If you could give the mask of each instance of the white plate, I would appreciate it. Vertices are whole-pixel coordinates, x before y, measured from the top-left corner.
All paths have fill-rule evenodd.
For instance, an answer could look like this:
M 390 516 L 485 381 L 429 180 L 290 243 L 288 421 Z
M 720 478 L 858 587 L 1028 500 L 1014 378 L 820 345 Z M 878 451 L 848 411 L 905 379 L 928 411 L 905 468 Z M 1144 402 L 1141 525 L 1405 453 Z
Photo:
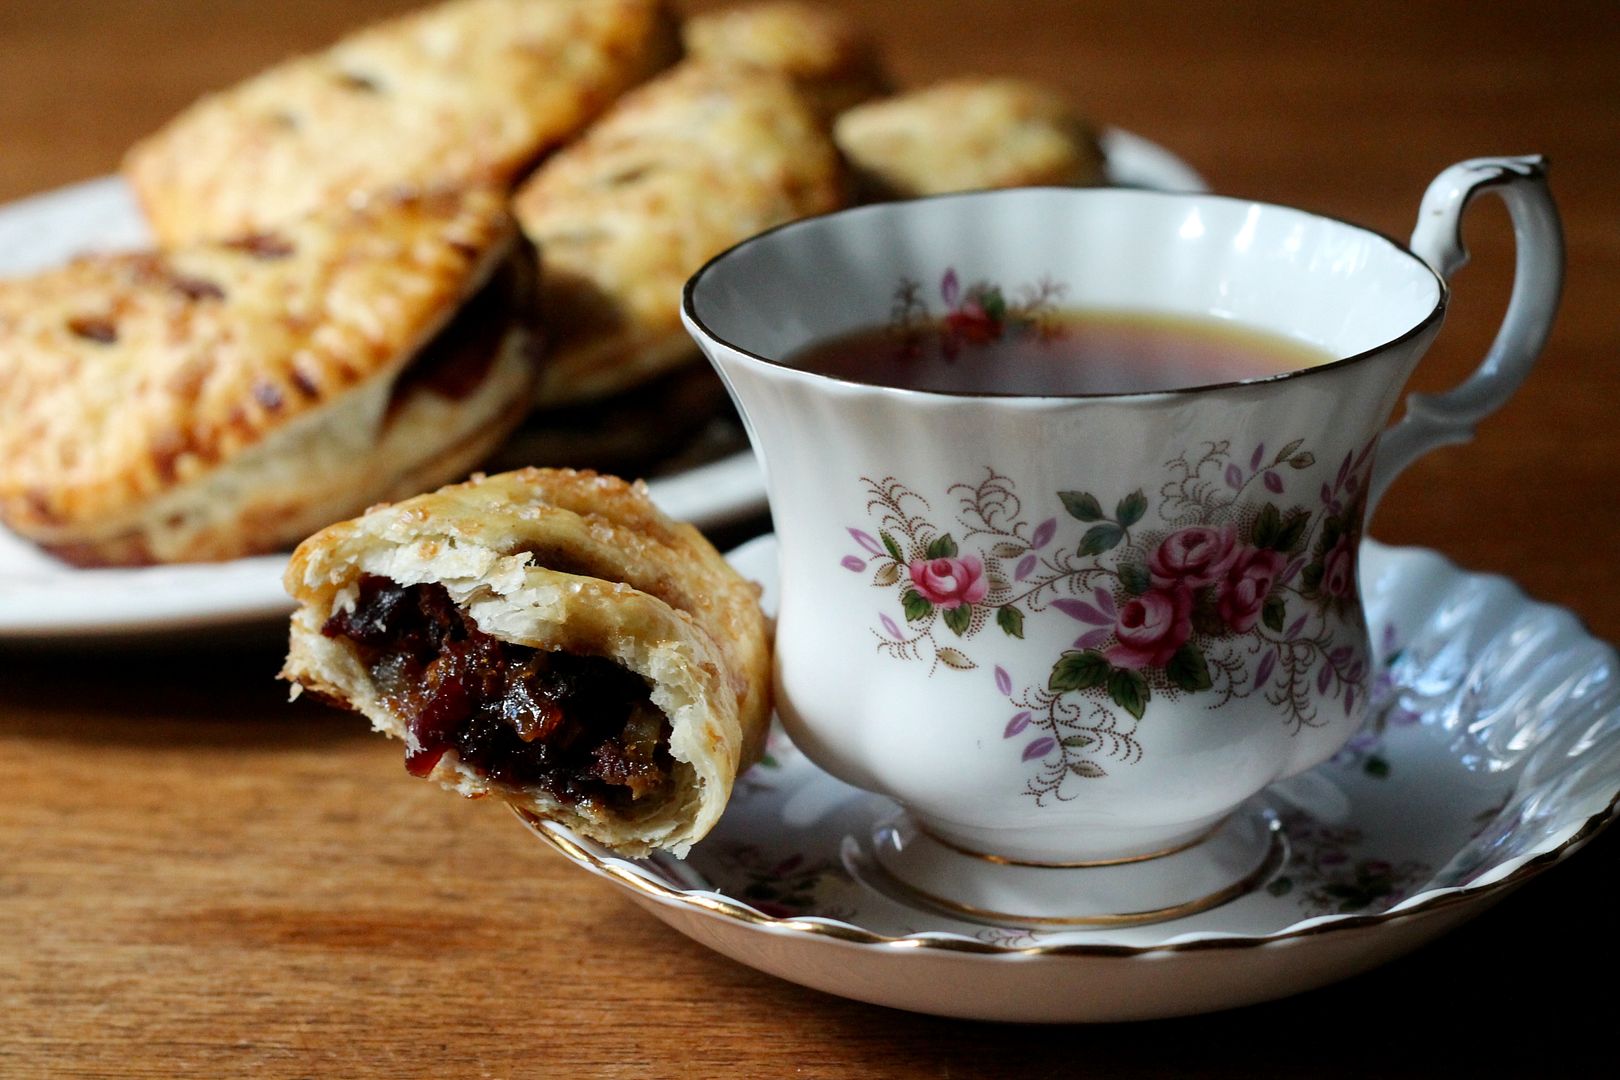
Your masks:
M 227 562 L 130 569 L 75 569 L 46 555 L 0 529 L 0 642 L 143 634 L 249 622 L 283 615 L 291 608 L 279 582 L 286 557 L 268 556 Z M 130 191 L 119 176 L 99 178 L 0 206 L 0 277 L 30 273 L 90 250 L 113 250 L 145 246 L 151 239 Z M 764 478 L 747 452 L 652 481 L 653 500 L 672 516 L 711 529 L 765 509 Z M 1175 190 L 1204 190 L 1199 174 L 1167 150 L 1128 132 L 1109 130 L 1102 135 L 1113 181 L 1121 184 Z
M 1369 726 L 1335 760 L 1267 792 L 1285 822 L 1289 851 L 1283 866 L 1262 887 L 1223 906 L 1180 920 L 1115 930 L 1043 931 L 978 924 L 913 907 L 864 885 L 845 843 L 893 805 L 823 774 L 776 731 L 766 761 L 740 779 L 723 820 L 685 859 L 621 859 L 557 826 L 525 818 L 531 829 L 574 862 L 625 889 L 633 900 L 682 933 L 743 963 L 820 990 L 894 1007 L 978 1019 L 1045 1022 L 1107 1021 L 1180 1015 L 1255 1003 L 1340 980 L 1401 955 L 1480 912 L 1537 873 L 1569 857 L 1610 821 L 1620 793 L 1620 658 L 1564 610 L 1532 602 L 1506 579 L 1463 572 L 1432 552 L 1366 543 L 1361 566 L 1368 612 L 1383 669 Z M 774 609 L 775 541 L 767 536 L 731 554 L 740 571 L 766 584 L 766 608 Z

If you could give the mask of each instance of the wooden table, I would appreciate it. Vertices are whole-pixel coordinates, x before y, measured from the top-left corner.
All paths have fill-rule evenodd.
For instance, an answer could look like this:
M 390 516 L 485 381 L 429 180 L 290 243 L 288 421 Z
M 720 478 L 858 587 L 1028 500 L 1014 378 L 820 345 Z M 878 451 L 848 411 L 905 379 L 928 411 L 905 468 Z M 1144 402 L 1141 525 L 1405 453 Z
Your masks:
M 986 1075 L 1342 1074 L 1521 1069 L 1537 1073 L 1612 1046 L 1616 832 L 1446 940 L 1374 973 L 1302 997 L 1213 1017 L 1099 1029 L 1023 1029 L 902 1014 L 800 990 L 704 951 L 541 847 L 494 804 L 461 804 L 402 774 L 398 751 L 348 716 L 284 702 L 274 639 L 179 654 L 54 650 L 0 655 L 0 1075 Z M 1027 1 L 1018 5 L 845 0 L 885 38 L 897 75 L 911 84 L 961 70 L 1026 73 L 1061 85 L 1097 117 L 1175 147 L 1221 190 L 1304 206 L 1405 236 L 1426 181 L 1446 163 L 1483 153 L 1547 152 L 1570 240 L 1567 299 L 1541 371 L 1472 447 L 1436 452 L 1399 483 L 1373 526 L 1382 540 L 1438 547 L 1466 567 L 1512 574 L 1535 596 L 1574 608 L 1599 636 L 1620 640 L 1620 434 L 1620 199 L 1620 25 L 1613 4 L 1297 4 Z M 0 11 L 0 200 L 112 170 L 123 147 L 195 96 L 399 3 L 241 3 L 8 0 Z M 1512 257 L 1505 215 L 1488 200 L 1469 221 L 1477 264 L 1462 275 L 1449 325 L 1416 383 L 1438 389 L 1468 369 L 1487 344 L 1505 299 Z

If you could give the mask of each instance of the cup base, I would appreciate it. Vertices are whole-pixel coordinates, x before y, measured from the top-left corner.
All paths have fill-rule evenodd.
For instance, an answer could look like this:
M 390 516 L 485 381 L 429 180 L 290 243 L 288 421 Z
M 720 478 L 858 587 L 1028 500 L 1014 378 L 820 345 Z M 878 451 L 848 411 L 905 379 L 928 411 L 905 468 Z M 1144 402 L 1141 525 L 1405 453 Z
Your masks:
M 1067 866 L 1018 862 L 965 849 L 933 835 L 904 810 L 878 823 L 869 837 L 845 837 L 844 862 L 853 875 L 868 886 L 909 904 L 920 904 L 959 917 L 998 926 L 1100 928 L 1140 925 L 1183 917 L 1220 905 L 1259 887 L 1282 866 L 1285 850 L 1277 817 L 1260 801 L 1252 800 L 1200 836 L 1165 851 L 1123 860 Z

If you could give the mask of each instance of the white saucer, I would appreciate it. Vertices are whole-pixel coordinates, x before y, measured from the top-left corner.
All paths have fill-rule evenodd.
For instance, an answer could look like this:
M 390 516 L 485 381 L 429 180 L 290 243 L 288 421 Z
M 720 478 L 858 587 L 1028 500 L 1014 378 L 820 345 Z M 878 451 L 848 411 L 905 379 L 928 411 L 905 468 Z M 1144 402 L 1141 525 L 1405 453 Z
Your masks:
M 1333 762 L 1266 792 L 1288 843 L 1283 865 L 1251 891 L 1223 905 L 1174 921 L 1112 929 L 1031 929 L 958 919 L 864 886 L 844 844 L 893 810 L 893 804 L 829 778 L 774 732 L 768 758 L 740 780 L 723 821 L 687 858 L 621 859 L 553 824 L 526 822 L 568 859 L 613 882 L 671 927 L 747 965 L 826 992 L 905 1009 L 971 1018 L 1034 1022 L 1110 1021 L 1197 1013 L 1281 997 L 1353 975 L 1405 953 L 1480 912 L 1534 875 L 1577 851 L 1611 819 L 1620 791 L 1620 656 L 1589 636 L 1570 612 L 1531 601 L 1506 579 L 1463 572 L 1432 552 L 1367 542 L 1361 567 L 1368 613 L 1385 672 L 1373 721 Z M 774 605 L 775 541 L 767 536 L 732 553 L 734 565 L 767 585 L 765 604 Z
M 248 623 L 285 615 L 291 608 L 280 583 L 286 557 L 270 556 L 220 563 L 126 569 L 80 569 L 61 563 L 0 528 L 0 643 L 47 639 L 102 638 Z M 117 176 L 105 176 L 0 206 L 0 277 L 23 274 L 54 265 L 85 251 L 135 248 L 152 241 L 129 187 Z M 651 481 L 653 500 L 673 517 L 711 529 L 765 510 L 764 479 L 750 453 L 744 452 Z M 1128 132 L 1112 129 L 1101 135 L 1113 183 L 1177 191 L 1205 191 L 1204 181 L 1190 166 L 1162 147 Z

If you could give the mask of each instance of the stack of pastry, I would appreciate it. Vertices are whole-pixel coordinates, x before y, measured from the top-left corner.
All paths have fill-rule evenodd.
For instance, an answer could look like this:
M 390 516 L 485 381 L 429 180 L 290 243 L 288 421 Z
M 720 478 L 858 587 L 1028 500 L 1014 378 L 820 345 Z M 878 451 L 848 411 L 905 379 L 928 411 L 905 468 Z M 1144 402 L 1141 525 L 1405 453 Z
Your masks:
M 849 23 L 804 4 L 768 3 L 677 21 L 659 0 L 452 0 L 359 32 L 202 100 L 128 153 L 124 169 L 159 242 L 149 253 L 89 256 L 29 279 L 0 282 L 0 521 L 67 560 L 84 565 L 220 560 L 299 545 L 285 580 L 299 604 L 284 676 L 405 742 L 407 768 L 470 796 L 493 793 L 628 853 L 686 849 L 716 822 L 737 774 L 759 755 L 768 718 L 768 637 L 754 593 L 693 528 L 666 520 L 638 486 L 587 472 L 527 468 L 417 496 L 491 459 L 522 465 L 618 464 L 666 451 L 716 413 L 724 396 L 679 325 L 680 286 L 702 263 L 750 234 L 850 202 L 987 186 L 1095 182 L 1102 166 L 1090 130 L 1048 92 L 1010 80 L 965 80 L 891 98 L 873 46 Z
M 31 279 L 0 282 L 0 521 L 67 559 L 87 565 L 216 559 L 284 549 L 319 525 L 463 475 L 482 462 L 640 468 L 691 437 L 725 408 L 723 392 L 679 326 L 679 287 L 710 256 L 764 228 L 861 199 L 1010 184 L 1095 182 L 1102 166 L 1088 127 L 1049 92 L 1010 80 L 965 80 L 881 99 L 888 86 L 872 43 L 846 20 L 806 4 L 768 2 L 678 20 L 661 0 L 452 0 L 358 31 L 322 52 L 292 59 L 196 104 L 128 152 L 124 167 L 160 245 L 148 254 L 91 256 Z

